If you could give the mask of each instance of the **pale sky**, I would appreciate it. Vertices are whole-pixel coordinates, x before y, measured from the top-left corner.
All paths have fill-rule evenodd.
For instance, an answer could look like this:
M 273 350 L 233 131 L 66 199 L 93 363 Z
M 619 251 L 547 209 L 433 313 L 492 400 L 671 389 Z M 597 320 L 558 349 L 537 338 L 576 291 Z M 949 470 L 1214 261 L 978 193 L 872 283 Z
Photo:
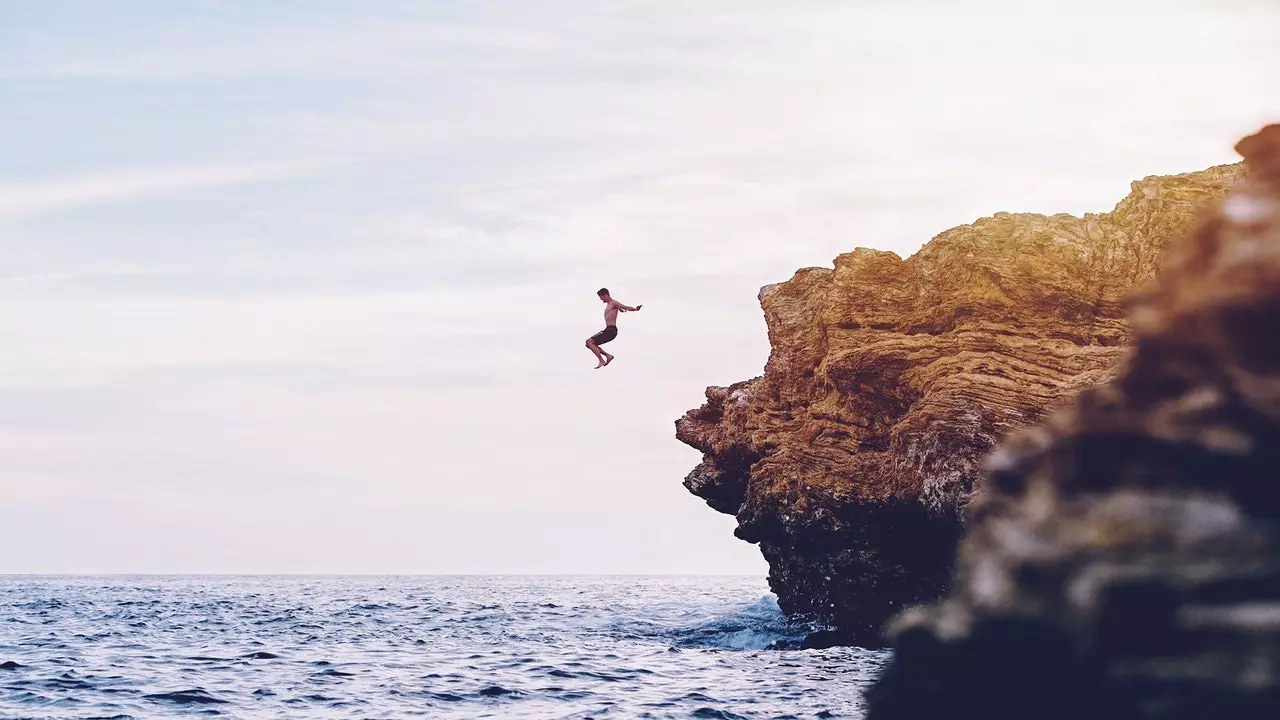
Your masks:
M 941 230 L 999 211 L 1105 212 L 1141 177 L 1232 162 L 1235 139 L 1280 116 L 1280 3 L 1275 0 L 867 1 L 652 1 L 6 0 L 0 9 L 0 572 L 764 573 L 756 549 L 732 538 L 733 520 L 708 509 L 679 484 L 700 456 L 674 439 L 672 421 L 701 402 L 704 387 L 758 375 L 769 351 L 756 290 L 861 245 L 909 254 Z M 600 285 L 644 312 L 621 316 L 616 365 L 598 373 L 582 341 L 601 327 Z

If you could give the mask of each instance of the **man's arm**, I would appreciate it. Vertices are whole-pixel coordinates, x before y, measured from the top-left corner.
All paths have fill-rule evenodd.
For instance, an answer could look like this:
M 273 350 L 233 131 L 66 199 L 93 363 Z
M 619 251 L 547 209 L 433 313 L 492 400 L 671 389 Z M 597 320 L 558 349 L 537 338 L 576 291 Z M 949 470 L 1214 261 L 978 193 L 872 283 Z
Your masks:
M 624 312 L 633 311 L 638 311 L 643 306 L 641 305 L 634 307 L 632 307 L 624 304 L 618 301 L 614 300 L 613 302 L 616 307 L 620 310 Z

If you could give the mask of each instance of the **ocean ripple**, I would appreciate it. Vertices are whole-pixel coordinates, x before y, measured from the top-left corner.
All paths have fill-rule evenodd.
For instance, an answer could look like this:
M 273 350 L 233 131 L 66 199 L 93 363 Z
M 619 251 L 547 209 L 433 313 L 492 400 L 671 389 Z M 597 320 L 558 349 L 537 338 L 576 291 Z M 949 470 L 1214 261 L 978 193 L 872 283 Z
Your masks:
M 759 580 L 751 578 L 311 577 L 69 577 L 0 576 L 0 718 L 53 718 L 267 717 L 282 718 L 411 717 L 442 718 L 858 718 L 862 714 L 861 693 L 887 660 L 887 653 L 851 648 L 809 651 L 769 649 L 793 646 L 810 629 L 787 621 Z

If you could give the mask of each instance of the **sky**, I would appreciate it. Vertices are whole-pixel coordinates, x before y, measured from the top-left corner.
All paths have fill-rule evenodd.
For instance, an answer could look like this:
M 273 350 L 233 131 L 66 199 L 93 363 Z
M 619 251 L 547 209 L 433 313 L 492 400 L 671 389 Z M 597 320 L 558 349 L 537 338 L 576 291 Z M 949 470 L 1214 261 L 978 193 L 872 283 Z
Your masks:
M 1279 115 L 1280 5 L 1273 0 L 933 1 L 573 0 L 482 2 L 359 0 L 11 0 L 0 3 L 0 573 L 765 573 L 756 549 L 732 537 L 733 519 L 710 510 L 680 486 L 700 454 L 674 440 L 673 420 L 703 401 L 703 389 L 759 375 L 769 352 L 757 289 L 861 245 L 909 254 L 942 230 L 1000 211 L 1108 211 L 1138 178 L 1234 162 L 1233 142 Z M 615 364 L 600 372 L 582 341 L 602 326 L 599 286 L 644 311 L 621 316 Z

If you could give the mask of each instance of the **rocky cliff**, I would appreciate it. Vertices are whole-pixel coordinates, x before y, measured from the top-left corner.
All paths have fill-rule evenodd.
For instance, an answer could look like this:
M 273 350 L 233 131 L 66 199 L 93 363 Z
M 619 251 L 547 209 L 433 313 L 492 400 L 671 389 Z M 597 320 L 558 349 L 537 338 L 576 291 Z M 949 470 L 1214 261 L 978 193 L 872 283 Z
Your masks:
M 1169 240 L 1187 232 L 1203 205 L 1220 197 L 1242 174 L 1239 166 L 1222 166 L 1191 174 L 1143 179 L 1111 213 L 1074 217 L 1000 213 L 941 234 L 905 261 L 893 253 L 862 249 L 837 257 L 834 268 L 804 268 L 789 281 L 763 288 L 759 295 L 773 348 L 762 377 L 728 386 L 708 388 L 706 404 L 676 421 L 677 438 L 705 453 L 703 462 L 684 480 L 687 488 L 717 510 L 738 517 L 737 537 L 758 544 L 770 566 L 770 583 L 785 611 L 815 619 L 835 628 L 833 641 L 880 645 L 884 622 L 903 606 L 936 598 L 948 586 L 961 523 L 983 457 L 1009 429 L 1037 422 L 1056 401 L 1107 379 L 1129 337 L 1123 301 L 1132 289 L 1151 280 Z
M 895 622 L 896 658 L 871 695 L 872 720 L 980 717 L 989 720 L 1021 718 L 1280 718 L 1280 125 L 1240 142 L 1249 176 L 1202 226 L 1170 250 L 1168 266 L 1156 288 L 1135 297 L 1131 316 L 1135 344 L 1111 382 L 1085 391 L 1038 427 L 1014 435 L 988 461 L 988 474 L 972 504 L 969 532 L 960 548 L 957 583 L 945 601 L 927 609 L 913 610 Z

